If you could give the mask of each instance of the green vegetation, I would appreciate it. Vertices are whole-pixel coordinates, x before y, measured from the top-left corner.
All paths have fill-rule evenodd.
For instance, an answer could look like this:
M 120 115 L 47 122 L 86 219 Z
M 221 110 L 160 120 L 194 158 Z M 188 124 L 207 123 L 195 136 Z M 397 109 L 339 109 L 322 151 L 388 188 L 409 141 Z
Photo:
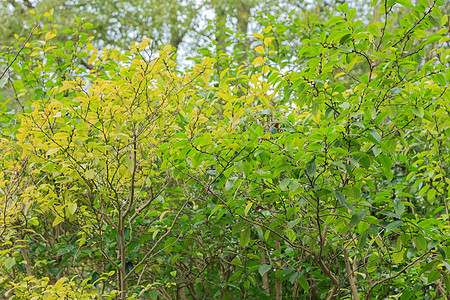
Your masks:
M 408 0 L 372 2 L 375 18 L 357 16 L 357 10 L 344 3 L 333 8 L 296 11 L 282 18 L 263 13 L 256 17 L 258 32 L 247 35 L 250 16 L 233 28 L 219 27 L 210 29 L 217 39 L 188 54 L 191 64 L 179 62 L 176 42 L 166 46 L 147 38 L 132 43 L 125 38 L 110 44 L 101 34 L 96 41 L 89 18 L 76 18 L 71 25 L 58 26 L 58 9 L 31 13 L 36 20 L 0 51 L 2 113 L 0 117 L 0 299 L 403 299 L 447 299 L 450 288 L 449 241 L 450 117 L 448 17 L 443 11 L 444 0 L 422 0 L 414 6 Z M 248 11 L 257 4 L 246 1 Z M 216 0 L 216 11 L 225 4 Z

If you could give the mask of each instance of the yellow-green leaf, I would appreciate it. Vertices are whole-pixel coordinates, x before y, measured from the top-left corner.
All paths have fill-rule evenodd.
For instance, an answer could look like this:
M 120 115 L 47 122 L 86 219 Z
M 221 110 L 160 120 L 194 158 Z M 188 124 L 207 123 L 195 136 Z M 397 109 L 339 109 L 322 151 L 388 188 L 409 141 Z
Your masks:
M 85 174 L 86 178 L 89 179 L 93 179 L 95 175 L 95 173 L 94 169 L 90 169 L 86 171 Z
M 264 54 L 264 47 L 260 46 L 257 46 L 255 49 L 255 51 L 261 54 Z
M 49 156 L 56 153 L 57 151 L 58 153 L 59 148 L 51 148 L 53 149 L 49 149 L 46 153 L 47 156 Z
M 71 215 L 72 214 L 73 216 L 73 213 L 74 215 L 77 209 L 77 203 L 69 203 L 68 205 L 68 209 Z
M 58 215 L 59 216 L 56 216 L 52 224 L 53 227 L 58 225 L 59 224 L 64 221 L 64 218 L 63 218 Z
M 248 202 L 248 203 L 245 208 L 245 215 L 247 215 L 251 208 L 253 204 L 252 202 Z

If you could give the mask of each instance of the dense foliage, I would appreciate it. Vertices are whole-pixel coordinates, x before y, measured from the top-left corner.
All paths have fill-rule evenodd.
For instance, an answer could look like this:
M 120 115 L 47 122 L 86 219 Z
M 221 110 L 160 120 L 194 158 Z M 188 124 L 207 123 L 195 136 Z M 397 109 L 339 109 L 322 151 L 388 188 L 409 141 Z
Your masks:
M 129 50 L 96 49 L 87 31 L 93 25 L 78 17 L 71 28 L 59 29 L 52 21 L 53 9 L 44 15 L 30 36 L 19 37 L 1 52 L 0 88 L 5 89 L 1 119 L 0 162 L 0 294 L 6 299 L 278 299 L 376 299 L 447 298 L 450 285 L 449 206 L 450 117 L 449 66 L 450 50 L 446 49 L 448 18 L 441 10 L 442 0 L 422 0 L 414 7 L 408 0 L 371 2 L 379 10 L 380 20 L 369 23 L 356 19 L 356 10 L 343 3 L 325 22 L 311 12 L 300 17 L 294 13 L 282 21 L 268 15 L 257 19 L 262 31 L 251 36 L 252 47 L 244 57 L 238 48 L 250 45 L 237 40 L 232 54 L 213 47 L 200 49 L 192 67 L 178 65 L 174 46 L 156 47 L 147 39 L 132 45 Z M 21 112 L 11 115 L 8 100 Z

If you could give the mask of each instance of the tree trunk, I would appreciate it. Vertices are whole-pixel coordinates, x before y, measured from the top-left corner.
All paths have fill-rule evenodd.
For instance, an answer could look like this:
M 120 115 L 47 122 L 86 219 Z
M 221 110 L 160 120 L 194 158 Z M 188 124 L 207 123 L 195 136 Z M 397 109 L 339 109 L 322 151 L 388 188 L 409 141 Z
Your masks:
M 270 291 L 268 278 L 267 271 L 266 273 L 262 275 L 262 287 L 264 292 L 268 295 L 270 295 Z M 266 264 L 265 251 L 264 249 L 262 252 L 261 250 L 261 262 L 262 264 Z

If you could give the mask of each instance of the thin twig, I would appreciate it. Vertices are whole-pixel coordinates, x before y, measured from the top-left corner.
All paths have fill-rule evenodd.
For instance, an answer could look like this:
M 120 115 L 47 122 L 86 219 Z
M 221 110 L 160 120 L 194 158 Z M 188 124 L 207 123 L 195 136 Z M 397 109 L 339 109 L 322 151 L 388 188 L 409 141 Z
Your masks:
M 9 64 L 3 72 L 1 76 L 0 75 L 0 80 L 2 79 L 8 70 L 15 61 L 21 52 L 24 48 L 25 46 L 29 41 L 33 33 L 38 26 L 38 21 L 36 21 L 36 23 L 28 37 L 25 42 L 20 49 L 14 58 Z

